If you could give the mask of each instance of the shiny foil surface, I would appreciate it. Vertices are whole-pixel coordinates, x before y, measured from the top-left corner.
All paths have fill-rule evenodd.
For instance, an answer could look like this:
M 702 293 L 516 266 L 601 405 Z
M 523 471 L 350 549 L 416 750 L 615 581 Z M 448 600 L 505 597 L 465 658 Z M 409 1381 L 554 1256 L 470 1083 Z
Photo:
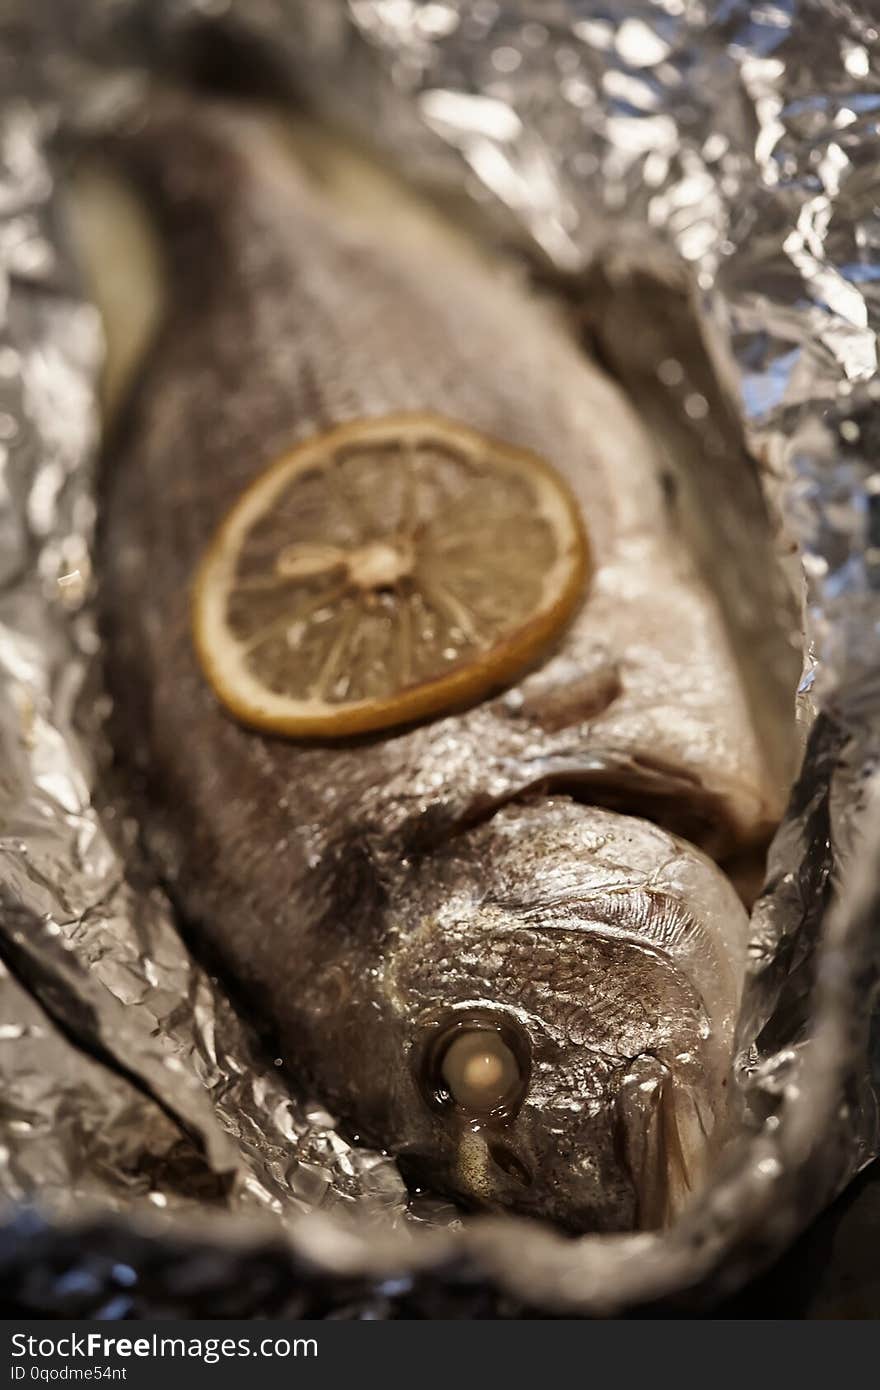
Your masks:
M 262 1313 L 351 1316 L 514 1314 L 523 1309 L 600 1314 L 681 1294 L 705 1304 L 738 1285 L 782 1248 L 880 1147 L 870 1026 L 876 986 L 880 840 L 875 774 L 880 724 L 880 474 L 874 471 L 877 441 L 878 205 L 873 171 L 880 118 L 880 34 L 869 4 L 791 0 L 774 4 L 534 0 L 84 0 L 75 6 L 8 0 L 0 6 L 0 319 L 0 832 L 2 836 L 0 1190 L 6 1200 L 0 1273 L 22 1308 L 51 1314 Z M 809 660 L 801 690 L 806 757 L 753 919 L 750 977 L 740 1026 L 743 1133 L 707 1189 L 669 1232 L 574 1241 L 506 1218 L 462 1224 L 448 1203 L 407 1195 L 391 1158 L 346 1143 L 320 1105 L 301 1102 L 217 982 L 190 956 L 109 782 L 90 555 L 94 524 L 101 330 L 70 253 L 59 188 L 70 135 L 112 121 L 152 75 L 183 81 L 269 54 L 281 93 L 303 92 L 327 119 L 370 129 L 382 155 L 427 190 L 457 198 L 578 302 L 599 267 L 637 315 L 628 264 L 662 278 L 684 263 L 693 292 L 694 333 L 711 346 L 719 381 L 735 401 L 792 551 L 791 582 L 805 581 Z M 683 356 L 659 359 L 652 391 L 699 436 L 711 414 Z

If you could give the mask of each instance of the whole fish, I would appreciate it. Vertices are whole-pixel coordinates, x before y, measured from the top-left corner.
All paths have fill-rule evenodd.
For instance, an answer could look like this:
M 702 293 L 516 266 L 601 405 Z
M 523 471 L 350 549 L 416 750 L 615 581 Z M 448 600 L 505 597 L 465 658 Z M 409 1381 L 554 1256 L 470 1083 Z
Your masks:
M 350 1132 L 396 1153 L 412 1179 L 485 1207 L 509 1206 L 577 1228 L 616 1229 L 663 1223 L 682 1203 L 726 1132 L 726 1081 L 745 960 L 748 916 L 726 877 L 710 858 L 764 843 L 780 815 L 786 791 L 762 748 L 718 606 L 683 541 L 657 451 L 622 395 L 585 357 L 556 308 L 389 180 L 306 133 L 290 140 L 258 114 L 164 98 L 111 152 L 145 205 L 163 257 L 161 324 L 107 448 L 100 542 L 101 597 L 118 757 L 139 777 L 144 834 L 191 934 L 243 991 L 292 1075 L 338 1112 Z M 292 444 L 350 419 L 427 410 L 541 454 L 565 476 L 582 506 L 596 570 L 582 609 L 545 663 L 502 694 L 423 726 L 335 746 L 297 745 L 242 729 L 221 709 L 199 669 L 190 635 L 189 596 L 195 569 L 225 514 L 254 477 Z M 99 301 L 115 255 L 104 245 L 92 263 Z M 777 752 L 794 734 L 780 725 Z

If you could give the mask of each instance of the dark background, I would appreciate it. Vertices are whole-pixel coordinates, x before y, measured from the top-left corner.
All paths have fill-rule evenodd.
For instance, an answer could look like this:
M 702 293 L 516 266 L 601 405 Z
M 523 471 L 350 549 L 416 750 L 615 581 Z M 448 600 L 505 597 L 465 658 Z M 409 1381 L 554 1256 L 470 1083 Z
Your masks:
M 880 1319 L 880 1162 L 873 1163 L 770 1271 L 750 1284 L 746 1289 L 716 1310 L 716 1315 L 732 1318 Z

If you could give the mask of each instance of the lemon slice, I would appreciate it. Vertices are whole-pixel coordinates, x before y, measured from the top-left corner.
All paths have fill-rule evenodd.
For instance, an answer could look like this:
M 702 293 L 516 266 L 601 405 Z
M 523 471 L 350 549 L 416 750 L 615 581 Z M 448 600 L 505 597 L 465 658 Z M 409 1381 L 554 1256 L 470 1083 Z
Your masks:
M 344 736 L 401 724 L 475 701 L 522 670 L 557 635 L 576 606 L 587 572 L 587 546 L 576 500 L 556 473 L 536 455 L 493 440 L 447 420 L 419 414 L 360 421 L 312 439 L 278 460 L 247 489 L 224 521 L 200 568 L 194 591 L 194 637 L 201 664 L 218 697 L 239 720 L 263 731 L 297 737 Z

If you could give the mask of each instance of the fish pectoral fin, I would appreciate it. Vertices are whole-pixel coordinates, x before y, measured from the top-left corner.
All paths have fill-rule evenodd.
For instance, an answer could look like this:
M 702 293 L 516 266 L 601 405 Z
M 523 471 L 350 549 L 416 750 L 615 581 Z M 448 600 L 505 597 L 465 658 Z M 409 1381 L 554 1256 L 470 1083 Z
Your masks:
M 650 1053 L 633 1058 L 620 1077 L 616 1100 L 616 1111 L 623 1156 L 637 1195 L 639 1228 L 657 1229 L 670 1225 L 702 1181 L 705 1173 L 707 1148 L 705 1132 L 689 1086 L 678 1083 L 671 1068 Z

